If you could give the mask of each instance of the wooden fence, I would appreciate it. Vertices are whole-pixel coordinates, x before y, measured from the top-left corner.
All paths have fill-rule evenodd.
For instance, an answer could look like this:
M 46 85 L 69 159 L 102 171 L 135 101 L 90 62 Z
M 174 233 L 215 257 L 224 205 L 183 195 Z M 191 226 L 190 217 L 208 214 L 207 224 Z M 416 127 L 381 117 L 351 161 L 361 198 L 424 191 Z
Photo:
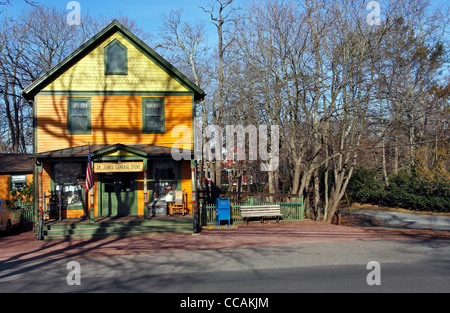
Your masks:
M 23 204 L 21 205 L 22 211 L 23 220 L 29 222 L 33 222 L 33 204 Z
M 21 208 L 23 220 L 29 222 L 33 222 L 34 212 L 34 207 L 33 203 L 23 202 L 22 202 L 19 200 L 18 199 L 15 203 L 16 206 Z
M 299 221 L 303 220 L 304 213 L 303 198 L 291 203 L 287 202 L 278 202 L 274 203 L 262 202 L 251 199 L 247 201 L 243 202 L 232 202 L 230 210 L 231 218 L 232 223 L 242 223 L 243 221 L 240 210 L 241 206 L 252 205 L 280 205 L 280 210 L 283 215 L 281 221 Z M 206 211 L 206 217 L 202 220 L 208 224 L 215 224 L 215 219 L 216 215 L 215 210 L 215 205 L 202 203 L 203 208 L 202 213 Z

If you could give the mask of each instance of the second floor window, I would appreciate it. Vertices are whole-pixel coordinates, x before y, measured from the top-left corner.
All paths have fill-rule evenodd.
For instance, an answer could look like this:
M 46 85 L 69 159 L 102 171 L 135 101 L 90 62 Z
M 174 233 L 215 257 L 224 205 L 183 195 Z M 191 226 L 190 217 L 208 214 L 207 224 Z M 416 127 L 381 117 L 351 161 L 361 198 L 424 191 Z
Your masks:
M 67 130 L 68 134 L 91 134 L 90 113 L 90 98 L 68 98 L 67 103 L 68 103 L 67 124 Z
M 143 103 L 142 108 L 143 122 L 142 120 L 143 126 L 143 133 L 165 133 L 165 125 L 164 102 L 164 98 L 160 97 L 152 97 L 150 98 L 143 98 L 142 103 Z

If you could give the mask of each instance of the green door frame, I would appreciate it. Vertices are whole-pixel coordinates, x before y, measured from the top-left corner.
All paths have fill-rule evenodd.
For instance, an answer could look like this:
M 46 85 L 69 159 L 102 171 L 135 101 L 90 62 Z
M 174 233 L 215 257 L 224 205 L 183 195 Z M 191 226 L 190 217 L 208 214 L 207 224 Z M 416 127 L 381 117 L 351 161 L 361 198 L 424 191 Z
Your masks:
M 99 216 L 108 216 L 108 212 L 112 216 L 121 216 L 120 207 L 120 203 L 116 199 L 117 208 L 111 208 L 111 212 L 109 212 L 109 208 L 105 208 L 104 205 L 106 205 L 104 198 L 106 196 L 105 191 L 105 185 L 104 180 L 107 175 L 105 174 L 101 174 L 97 177 L 99 178 L 98 183 L 99 187 L 98 198 Z M 128 215 L 133 216 L 138 216 L 138 191 L 137 184 L 138 186 L 137 172 L 121 172 L 119 173 L 113 173 L 114 184 L 118 184 L 118 176 L 125 174 L 132 175 L 133 177 L 131 183 L 131 185 L 134 190 L 132 190 L 134 197 L 132 206 Z M 110 196 L 116 196 L 116 192 L 111 192 Z M 115 199 L 112 199 L 108 201 L 114 202 Z
M 148 158 L 147 153 L 141 151 L 125 145 L 121 144 L 117 144 L 110 147 L 92 153 L 92 160 L 95 162 L 106 162 L 139 161 L 143 161 L 143 172 L 147 171 Z M 98 173 L 98 186 L 97 195 L 99 212 L 98 215 L 103 217 L 103 194 L 104 186 L 103 179 L 105 175 Z M 134 194 L 135 192 L 134 209 L 138 216 L 138 206 L 140 205 L 138 202 L 138 172 L 129 172 L 135 174 L 135 178 L 133 183 L 135 188 Z M 107 154 L 118 150 L 125 151 L 131 153 L 124 155 L 109 155 Z M 144 207 L 144 217 L 147 210 Z

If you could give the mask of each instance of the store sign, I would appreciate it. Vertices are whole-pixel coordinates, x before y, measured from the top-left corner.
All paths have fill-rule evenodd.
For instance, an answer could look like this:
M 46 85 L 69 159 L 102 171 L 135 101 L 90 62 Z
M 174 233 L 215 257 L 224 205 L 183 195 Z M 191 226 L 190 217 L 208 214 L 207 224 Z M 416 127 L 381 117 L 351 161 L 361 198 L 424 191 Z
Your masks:
M 94 163 L 94 172 L 97 173 L 123 172 L 142 172 L 143 170 L 143 162 L 141 161 L 139 162 L 125 162 L 117 163 L 113 162 L 99 163 Z

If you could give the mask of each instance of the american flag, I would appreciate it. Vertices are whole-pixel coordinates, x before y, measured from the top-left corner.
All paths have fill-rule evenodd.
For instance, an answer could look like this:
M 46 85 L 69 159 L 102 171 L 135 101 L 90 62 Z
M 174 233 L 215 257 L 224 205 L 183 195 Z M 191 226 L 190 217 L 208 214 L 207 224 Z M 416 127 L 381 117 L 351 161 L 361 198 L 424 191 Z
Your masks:
M 89 143 L 88 150 L 88 156 L 86 174 L 86 187 L 85 187 L 87 192 L 92 188 L 94 184 L 93 179 L 93 174 L 91 166 L 91 156 L 90 149 L 90 145 Z

